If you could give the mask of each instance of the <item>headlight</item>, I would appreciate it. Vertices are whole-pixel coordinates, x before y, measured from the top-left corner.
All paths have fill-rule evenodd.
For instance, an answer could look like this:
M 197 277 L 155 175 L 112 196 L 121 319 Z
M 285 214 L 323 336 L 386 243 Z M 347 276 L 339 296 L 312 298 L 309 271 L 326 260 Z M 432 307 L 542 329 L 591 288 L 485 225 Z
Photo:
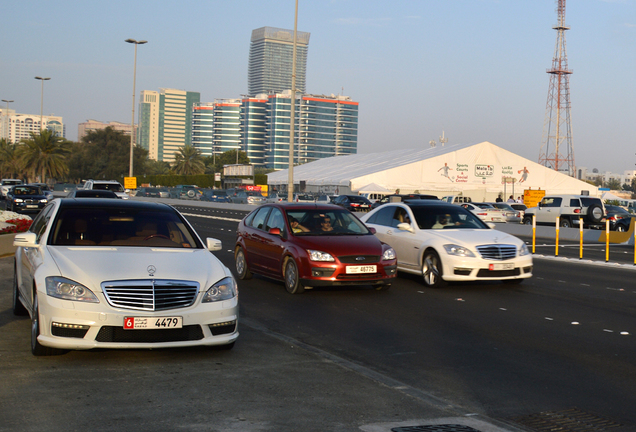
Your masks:
M 98 299 L 93 292 L 84 286 L 66 278 L 54 276 L 56 277 L 46 277 L 46 291 L 49 296 L 66 300 L 99 303 Z
M 313 261 L 334 262 L 335 260 L 333 256 L 331 254 L 320 251 L 314 250 L 307 250 L 310 260 Z
M 24 200 L 20 198 L 14 198 L 14 202 L 23 202 Z
M 41 199 L 40 202 L 42 203 L 46 203 L 49 201 L 46 199 Z
M 453 255 L 467 257 L 474 257 L 475 255 L 468 249 L 462 246 L 457 245 L 453 244 L 446 244 L 448 245 L 444 245 L 444 247 L 446 251 L 449 255 Z
M 530 252 L 526 244 L 524 242 L 519 248 L 518 252 L 519 256 L 524 256 L 530 254 Z
M 233 277 L 226 277 L 209 288 L 203 297 L 202 303 L 214 302 L 232 299 L 238 294 L 238 290 L 237 285 Z
M 396 259 L 396 254 L 393 248 L 390 248 L 385 251 L 384 251 L 383 255 L 382 260 L 392 260 Z

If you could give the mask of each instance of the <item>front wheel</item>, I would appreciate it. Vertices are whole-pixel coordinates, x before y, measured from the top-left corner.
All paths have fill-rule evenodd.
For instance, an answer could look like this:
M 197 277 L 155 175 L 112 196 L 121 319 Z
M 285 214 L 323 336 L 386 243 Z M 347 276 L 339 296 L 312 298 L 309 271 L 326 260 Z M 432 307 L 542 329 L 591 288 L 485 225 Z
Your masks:
M 528 225 L 532 225 L 532 217 L 524 217 L 523 220 L 523 224 Z
M 31 328 L 31 348 L 33 356 L 46 356 L 59 355 L 64 353 L 66 351 L 58 349 L 49 347 L 41 345 L 37 339 L 40 333 L 40 323 L 39 310 L 38 297 L 36 293 L 34 294 Z
M 571 223 L 570 223 L 569 219 L 561 219 L 560 222 L 560 227 L 567 228 L 571 227 Z
M 422 274 L 425 285 L 436 288 L 443 286 L 445 282 L 442 277 L 443 273 L 442 264 L 438 254 L 434 251 L 431 250 L 426 252 L 423 258 L 422 270 Z
M 296 264 L 293 258 L 289 258 L 285 265 L 285 286 L 287 291 L 291 294 L 296 294 L 303 293 L 305 288 L 301 283 L 299 277 L 298 269 Z
M 619 232 L 625 232 L 627 231 L 625 226 L 623 225 L 617 225 L 616 227 L 616 231 Z

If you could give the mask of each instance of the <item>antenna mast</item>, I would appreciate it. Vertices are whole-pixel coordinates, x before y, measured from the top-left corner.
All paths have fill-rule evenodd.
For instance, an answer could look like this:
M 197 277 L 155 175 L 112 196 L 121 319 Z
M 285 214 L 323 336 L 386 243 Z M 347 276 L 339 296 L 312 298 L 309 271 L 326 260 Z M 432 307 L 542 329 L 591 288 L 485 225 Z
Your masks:
M 575 168 L 570 115 L 570 102 L 569 75 L 573 73 L 568 68 L 566 48 L 565 33 L 569 28 L 565 23 L 566 0 L 557 0 L 558 24 L 552 28 L 557 31 L 556 46 L 551 68 L 546 71 L 551 75 L 544 125 L 542 143 L 539 159 L 540 164 L 571 176 L 575 176 Z

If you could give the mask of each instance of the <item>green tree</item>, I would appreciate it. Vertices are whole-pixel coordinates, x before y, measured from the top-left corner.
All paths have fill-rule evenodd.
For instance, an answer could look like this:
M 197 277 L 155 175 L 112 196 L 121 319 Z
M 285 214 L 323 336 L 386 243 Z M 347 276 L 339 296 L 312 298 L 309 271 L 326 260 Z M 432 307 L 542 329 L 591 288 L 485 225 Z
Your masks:
M 175 154 L 175 160 L 172 168 L 176 174 L 185 175 L 190 175 L 203 174 L 205 171 L 205 165 L 200 151 L 190 144 L 179 148 L 179 152 Z
M 18 151 L 18 144 L 9 142 L 8 140 L 3 138 L 4 139 L 0 139 L 0 174 L 2 178 L 24 178 L 23 166 L 19 158 Z
M 620 180 L 615 178 L 612 178 L 607 182 L 606 187 L 607 187 L 611 190 L 621 190 L 621 185 Z
M 93 178 L 98 179 L 111 179 L 120 181 L 129 174 L 130 162 L 130 137 L 122 132 L 107 126 L 107 128 L 89 132 L 82 140 L 82 142 L 74 146 L 73 156 L 69 164 L 69 176 L 77 180 Z M 148 155 L 148 151 L 136 145 L 133 152 L 133 174 L 137 176 L 146 174 Z
M 55 133 L 49 130 L 42 130 L 39 134 L 31 133 L 31 138 L 23 141 L 17 150 L 20 161 L 25 168 L 26 172 L 30 179 L 40 178 L 40 182 L 46 182 L 48 178 L 62 178 L 69 172 L 67 158 L 70 153 L 71 146 L 69 142 L 55 135 Z
M 165 175 L 170 174 L 172 170 L 170 164 L 164 161 L 159 161 L 148 159 L 145 166 L 145 174 L 150 175 Z
M 237 164 L 237 150 L 230 150 L 214 157 L 212 156 L 205 157 L 204 160 L 206 167 L 205 174 L 212 174 L 216 172 L 223 173 L 223 166 L 228 165 Z M 239 151 L 238 158 L 238 164 L 250 164 L 250 161 L 245 152 Z

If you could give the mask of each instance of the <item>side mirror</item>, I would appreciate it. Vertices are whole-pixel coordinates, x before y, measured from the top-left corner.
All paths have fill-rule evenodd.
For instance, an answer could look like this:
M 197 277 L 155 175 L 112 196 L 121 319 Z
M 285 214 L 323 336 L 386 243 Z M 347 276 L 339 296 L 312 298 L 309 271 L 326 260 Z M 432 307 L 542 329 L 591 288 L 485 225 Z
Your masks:
M 37 241 L 37 237 L 36 233 L 28 232 L 19 233 L 14 236 L 13 246 L 18 247 L 38 247 Z
M 210 252 L 222 250 L 222 243 L 220 240 L 213 238 L 208 238 L 210 237 L 206 238 L 206 244 L 207 248 Z
M 281 232 L 280 228 L 270 228 L 269 233 L 270 234 L 274 235 L 281 236 Z

